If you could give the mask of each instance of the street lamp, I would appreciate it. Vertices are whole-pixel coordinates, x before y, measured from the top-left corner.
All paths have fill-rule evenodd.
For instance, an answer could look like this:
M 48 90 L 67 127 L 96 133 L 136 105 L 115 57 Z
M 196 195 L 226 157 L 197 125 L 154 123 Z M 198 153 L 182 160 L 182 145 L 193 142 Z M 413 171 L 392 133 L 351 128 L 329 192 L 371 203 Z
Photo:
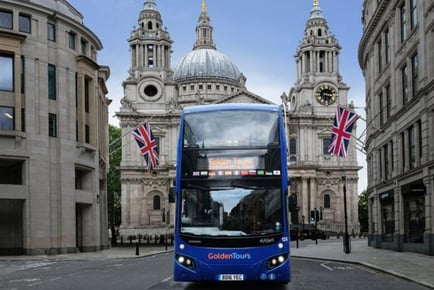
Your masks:
M 344 215 L 345 227 L 345 231 L 344 235 L 343 242 L 344 253 L 349 254 L 351 251 L 350 246 L 350 242 L 348 230 L 347 211 L 346 189 L 346 176 L 342 176 L 343 186 L 344 206 Z

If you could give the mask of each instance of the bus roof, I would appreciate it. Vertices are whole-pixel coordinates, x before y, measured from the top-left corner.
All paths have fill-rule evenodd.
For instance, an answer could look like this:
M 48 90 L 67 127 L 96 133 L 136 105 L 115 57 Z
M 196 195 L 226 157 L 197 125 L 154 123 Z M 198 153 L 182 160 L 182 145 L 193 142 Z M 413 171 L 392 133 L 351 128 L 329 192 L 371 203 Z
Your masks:
M 230 103 L 226 104 L 218 104 L 200 105 L 185 107 L 183 110 L 184 113 L 191 113 L 211 111 L 222 110 L 237 110 L 242 109 L 255 110 L 259 110 L 278 111 L 280 106 L 276 104 L 262 104 L 242 103 Z

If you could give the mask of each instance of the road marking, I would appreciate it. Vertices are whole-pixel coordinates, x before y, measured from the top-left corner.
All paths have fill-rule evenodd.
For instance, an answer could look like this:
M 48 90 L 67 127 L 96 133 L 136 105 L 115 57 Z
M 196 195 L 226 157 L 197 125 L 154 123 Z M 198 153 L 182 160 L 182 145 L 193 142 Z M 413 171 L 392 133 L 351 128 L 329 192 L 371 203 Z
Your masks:
M 10 280 L 7 282 L 11 283 L 15 283 L 28 282 L 26 283 L 31 282 L 36 282 L 41 280 L 38 278 L 24 278 L 26 279 L 22 279 Z
M 353 270 L 354 268 L 350 266 L 336 266 L 335 269 L 340 270 Z
M 41 267 L 53 264 L 56 262 L 33 262 L 19 266 L 18 270 L 20 271 L 24 270 L 28 270 L 29 269 Z
M 320 264 L 320 265 L 330 271 L 334 271 L 334 269 L 326 265 L 326 263 L 324 263 Z
M 166 278 L 161 281 L 160 283 L 164 283 L 167 282 L 173 278 L 174 277 L 170 276 Z

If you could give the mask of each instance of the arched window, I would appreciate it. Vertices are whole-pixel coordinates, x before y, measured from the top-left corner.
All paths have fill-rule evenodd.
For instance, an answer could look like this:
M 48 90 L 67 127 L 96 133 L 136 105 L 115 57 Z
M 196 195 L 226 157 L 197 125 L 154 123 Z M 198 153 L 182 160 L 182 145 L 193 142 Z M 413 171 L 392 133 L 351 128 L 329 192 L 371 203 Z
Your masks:
M 325 194 L 324 197 L 324 208 L 330 208 L 330 196 L 329 194 Z
M 151 30 L 152 30 L 152 23 L 150 20 L 148 23 L 148 29 Z
M 322 30 L 320 29 L 318 29 L 318 36 L 321 37 L 322 35 Z
M 160 210 L 161 208 L 160 196 L 156 195 L 153 198 L 153 209 L 156 210 Z

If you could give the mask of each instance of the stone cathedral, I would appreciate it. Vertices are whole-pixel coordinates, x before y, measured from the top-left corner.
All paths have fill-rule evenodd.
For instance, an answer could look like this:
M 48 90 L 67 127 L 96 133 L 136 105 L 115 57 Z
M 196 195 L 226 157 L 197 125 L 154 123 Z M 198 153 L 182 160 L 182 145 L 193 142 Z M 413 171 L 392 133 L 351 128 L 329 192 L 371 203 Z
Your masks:
M 195 30 L 196 38 L 192 51 L 186 53 L 176 64 L 172 65 L 171 53 L 173 41 L 163 24 L 163 20 L 155 0 L 147 0 L 139 14 L 138 25 L 132 30 L 128 40 L 131 54 L 131 61 L 128 78 L 123 82 L 124 95 L 121 101 L 121 109 L 116 113 L 122 130 L 121 195 L 122 217 L 120 232 L 124 235 L 161 233 L 167 225 L 170 229 L 174 223 L 175 205 L 169 201 L 169 191 L 175 181 L 175 164 L 179 122 L 182 108 L 193 105 L 224 103 L 256 103 L 271 104 L 272 102 L 248 90 L 246 84 L 247 78 L 230 58 L 218 50 L 213 38 L 213 27 L 207 11 L 207 3 L 203 0 Z M 347 105 L 348 86 L 343 83 L 339 72 L 338 61 L 340 46 L 329 30 L 318 1 L 314 1 L 310 16 L 306 24 L 305 36 L 296 51 L 297 79 L 289 94 L 282 94 L 282 102 L 288 122 L 289 157 L 288 165 L 291 182 L 290 193 L 298 195 L 298 210 L 291 214 L 292 223 L 309 223 L 309 213 L 312 208 L 320 209 L 321 218 L 318 224 L 322 229 L 338 231 L 343 230 L 343 185 L 342 176 L 346 176 L 349 229 L 358 230 L 357 195 L 358 169 L 355 147 L 350 148 L 346 159 L 324 153 L 324 144 L 330 140 L 330 132 L 337 104 Z M 159 148 L 160 166 L 148 172 L 131 131 L 147 120 L 150 124 Z M 321 90 L 333 91 L 333 99 L 325 101 L 320 98 Z

